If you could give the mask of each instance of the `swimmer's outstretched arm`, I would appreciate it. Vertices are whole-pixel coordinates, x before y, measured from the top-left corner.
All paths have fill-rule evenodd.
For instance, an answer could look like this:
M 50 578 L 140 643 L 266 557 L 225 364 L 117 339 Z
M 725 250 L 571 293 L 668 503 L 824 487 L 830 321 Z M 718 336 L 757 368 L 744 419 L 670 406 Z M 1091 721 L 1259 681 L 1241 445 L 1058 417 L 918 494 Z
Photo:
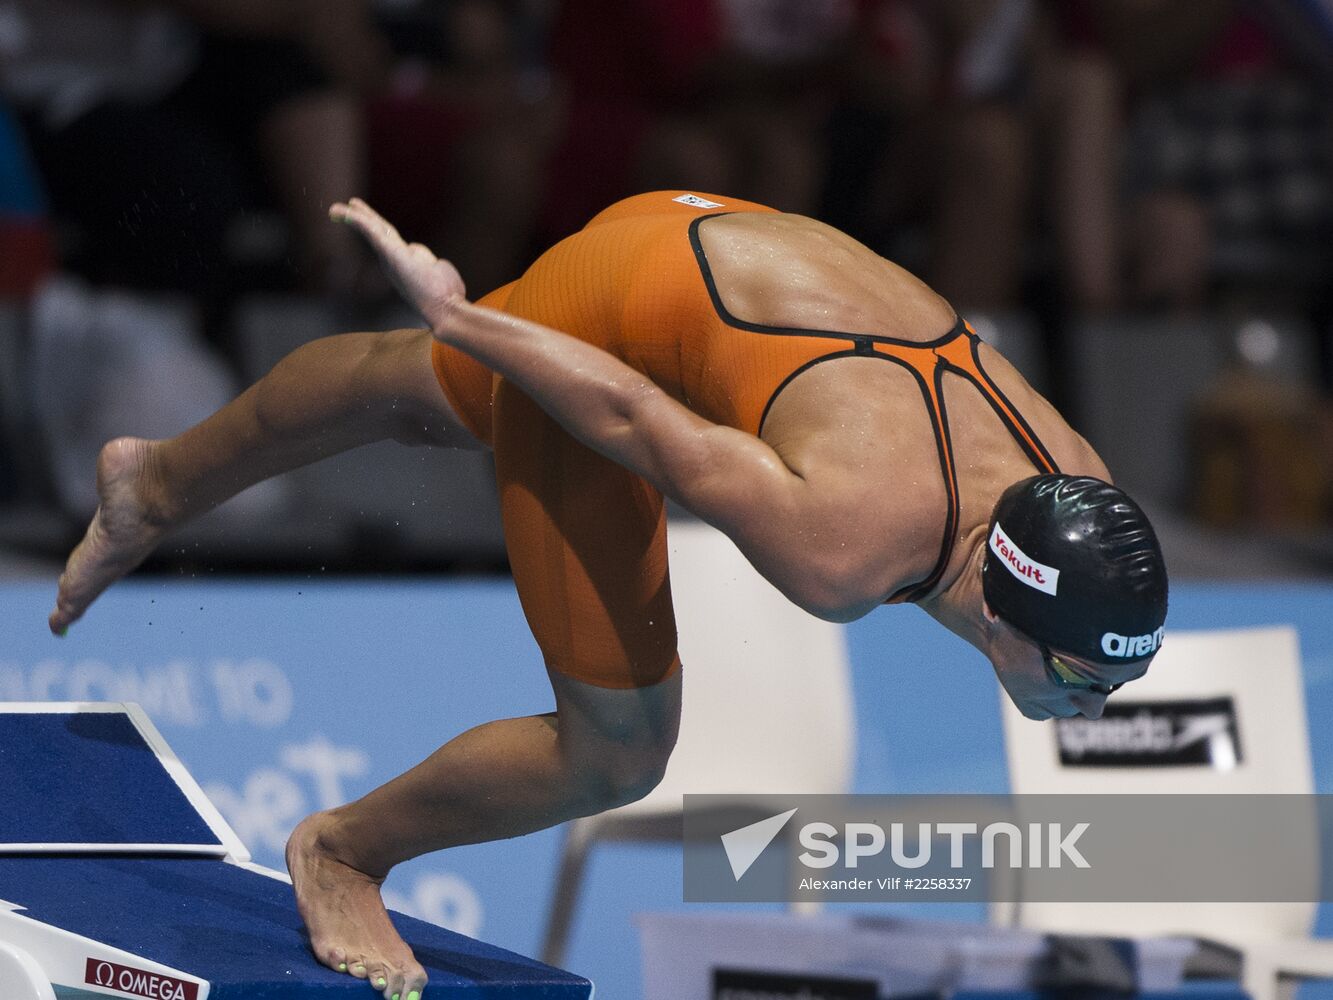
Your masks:
M 792 467 L 778 452 L 756 436 L 709 421 L 680 404 L 649 379 L 605 351 L 559 331 L 498 311 L 468 303 L 458 271 L 420 244 L 406 245 L 392 226 L 361 200 L 333 206 L 331 216 L 355 226 L 373 245 L 406 298 L 423 314 L 437 339 L 457 347 L 516 384 L 578 440 L 639 475 L 705 521 L 726 532 L 764 575 L 797 604 L 826 617 L 856 617 L 883 599 L 877 584 L 860 578 L 860 570 L 849 562 L 863 546 L 843 546 L 834 541 L 836 531 L 854 526 L 863 504 L 862 485 L 839 470 Z M 867 601 L 856 596 L 873 592 Z
M 69 558 L 48 623 L 57 634 L 79 618 L 101 592 L 144 560 L 166 532 L 259 481 L 353 447 L 385 439 L 456 446 L 469 444 L 449 412 L 430 365 L 431 336 L 421 329 L 383 333 L 354 333 L 320 339 L 296 349 L 246 392 L 200 424 L 173 438 L 155 442 L 122 437 L 103 448 L 97 471 L 100 506 L 84 538 Z

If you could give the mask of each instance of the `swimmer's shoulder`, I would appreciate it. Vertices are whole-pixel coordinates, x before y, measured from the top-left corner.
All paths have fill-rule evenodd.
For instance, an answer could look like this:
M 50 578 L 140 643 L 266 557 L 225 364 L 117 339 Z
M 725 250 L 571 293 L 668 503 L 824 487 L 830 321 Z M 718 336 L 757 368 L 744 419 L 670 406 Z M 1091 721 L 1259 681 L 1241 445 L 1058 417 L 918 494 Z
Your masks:
M 951 306 L 920 279 L 838 230 L 816 220 L 788 213 L 745 213 L 705 219 L 698 228 L 697 240 L 721 301 L 731 315 L 744 322 L 758 325 L 875 336 L 924 343 L 948 333 L 957 319 Z
M 985 370 L 1017 410 L 1032 427 L 1062 472 L 1071 475 L 1091 476 L 1111 482 L 1110 474 L 1103 460 L 1093 447 L 1044 396 L 1037 392 L 1004 356 L 988 344 L 981 343 L 980 356 Z

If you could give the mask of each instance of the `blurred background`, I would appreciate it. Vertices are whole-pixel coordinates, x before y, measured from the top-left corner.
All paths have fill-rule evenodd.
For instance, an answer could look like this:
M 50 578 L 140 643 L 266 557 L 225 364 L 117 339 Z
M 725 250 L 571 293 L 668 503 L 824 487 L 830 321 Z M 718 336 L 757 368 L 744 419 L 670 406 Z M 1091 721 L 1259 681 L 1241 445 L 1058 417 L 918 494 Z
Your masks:
M 415 239 L 456 261 L 474 296 L 517 276 L 535 255 L 618 197 L 659 187 L 750 199 L 827 220 L 926 279 L 1057 405 L 1154 516 L 1173 577 L 1172 628 L 1289 622 L 1299 626 L 1312 718 L 1333 707 L 1333 188 L 1333 4 L 1328 0 L 195 0 L 0 0 L 0 578 L 0 699 L 126 699 L 143 703 L 262 862 L 279 866 L 284 837 L 301 814 L 365 792 L 464 727 L 501 713 L 548 708 L 540 663 L 510 586 L 488 458 L 382 444 L 330 459 L 249 491 L 174 536 L 146 565 L 146 579 L 112 590 L 61 647 L 43 629 L 56 575 L 95 507 L 95 456 L 111 436 L 169 436 L 211 412 L 304 341 L 340 331 L 412 325 L 363 247 L 325 219 L 329 202 L 361 194 Z M 911 613 L 884 612 L 847 629 L 857 697 L 856 791 L 1002 792 L 1007 784 L 996 696 L 979 658 Z M 554 832 L 423 860 L 391 886 L 393 904 L 530 954 L 538 952 L 560 837 Z M 568 964 L 607 985 L 598 995 L 635 997 L 641 987 L 630 915 L 639 908 L 680 907 L 678 855 L 640 846 L 601 857 Z M 1313 727 L 1316 790 L 1333 790 L 1333 738 Z M 367 703 L 390 711 L 388 733 L 359 714 Z
M 829 221 L 928 280 L 1056 402 L 1160 521 L 1175 575 L 1318 575 L 1332 567 L 1333 207 L 1333 14 L 1323 0 L 801 0 L 2 0 L 0 25 L 0 548 L 42 568 L 69 548 L 95 504 L 92 473 L 99 444 L 116 434 L 167 435 L 208 413 L 302 341 L 336 331 L 412 324 L 359 244 L 324 217 L 330 201 L 363 194 L 411 237 L 454 259 L 476 295 L 517 276 L 532 257 L 617 197 L 673 186 L 752 199 Z M 152 568 L 501 571 L 505 563 L 485 458 L 415 454 L 388 446 L 329 462 L 241 498 L 155 559 Z

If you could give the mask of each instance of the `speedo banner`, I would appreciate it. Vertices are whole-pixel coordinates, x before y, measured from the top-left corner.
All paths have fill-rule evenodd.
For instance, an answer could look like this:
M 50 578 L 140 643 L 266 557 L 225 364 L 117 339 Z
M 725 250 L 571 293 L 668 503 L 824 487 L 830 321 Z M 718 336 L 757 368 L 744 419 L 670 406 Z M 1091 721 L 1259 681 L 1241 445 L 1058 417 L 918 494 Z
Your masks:
M 1116 767 L 1148 768 L 1207 767 L 1218 770 L 1231 770 L 1243 761 L 1235 706 L 1230 696 L 1208 699 L 1159 700 L 1150 702 L 1108 701 L 1099 719 L 1078 717 L 1054 720 L 1061 766 L 1097 768 Z

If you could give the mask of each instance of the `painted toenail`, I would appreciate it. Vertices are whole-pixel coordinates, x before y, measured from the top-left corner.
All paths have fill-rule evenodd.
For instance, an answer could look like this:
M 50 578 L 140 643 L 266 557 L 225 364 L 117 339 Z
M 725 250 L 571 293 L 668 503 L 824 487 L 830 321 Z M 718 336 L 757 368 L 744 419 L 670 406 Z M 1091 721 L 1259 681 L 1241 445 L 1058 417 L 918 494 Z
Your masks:
M 340 963 L 337 970 L 343 972 L 347 971 L 347 967 L 346 963 Z
M 376 986 L 382 988 L 387 984 L 387 980 L 382 977 L 376 980 Z
M 392 995 L 392 1000 L 400 1000 L 400 994 L 396 993 Z
M 412 991 L 408 996 L 408 1000 L 420 1000 L 420 993 L 417 991 Z

